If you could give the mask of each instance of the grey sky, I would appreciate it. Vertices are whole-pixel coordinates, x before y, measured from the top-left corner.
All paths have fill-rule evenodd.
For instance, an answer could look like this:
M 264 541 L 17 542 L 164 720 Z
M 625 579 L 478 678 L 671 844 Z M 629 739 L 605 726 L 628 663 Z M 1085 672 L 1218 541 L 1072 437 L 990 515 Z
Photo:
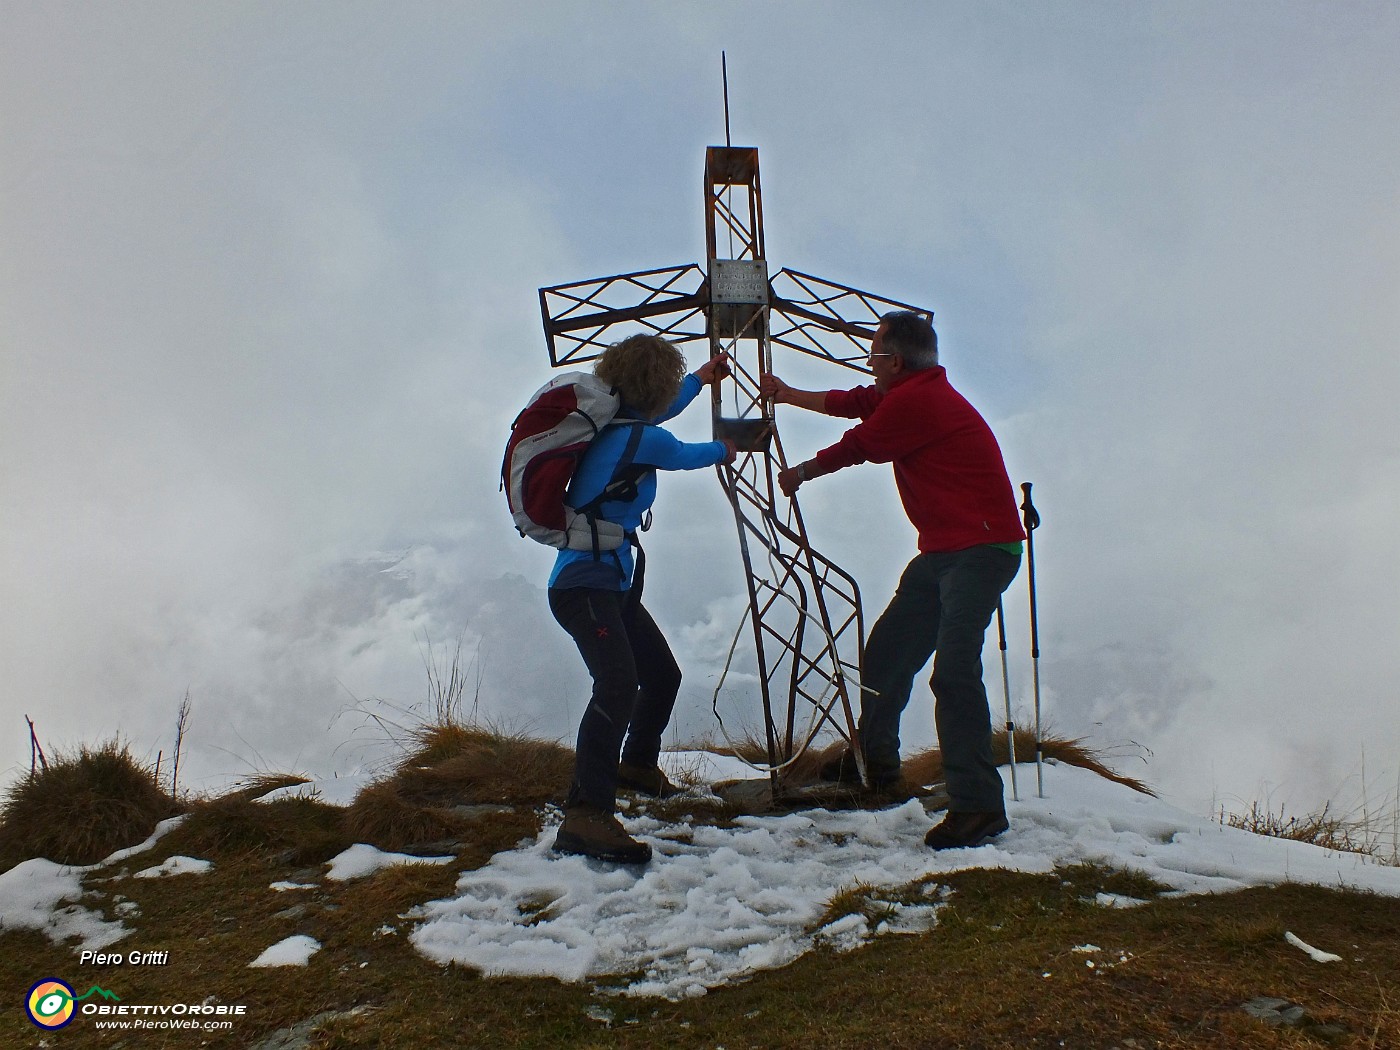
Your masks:
M 1194 805 L 1268 797 L 1295 807 L 1360 793 L 1396 792 L 1400 609 L 1391 533 L 1400 516 L 1400 143 L 1400 11 L 1388 3 L 725 4 L 0 3 L 0 717 L 3 765 L 26 769 L 25 712 L 48 743 L 125 735 L 142 751 L 169 748 L 176 706 L 188 687 L 195 705 L 191 776 L 353 765 L 373 756 L 375 696 L 406 706 L 423 699 L 422 639 L 480 654 L 482 713 L 567 737 L 586 693 L 582 668 L 543 604 L 550 552 L 515 538 L 495 485 L 510 418 L 546 374 L 537 287 L 701 258 L 703 148 L 723 140 L 718 54 L 729 53 L 734 140 L 760 147 L 769 261 L 935 309 L 950 375 L 994 423 L 1015 481 L 1032 480 L 1047 524 L 1037 537 L 1046 712 L 1053 727 L 1121 747 L 1125 767 Z M 649 545 L 652 602 L 688 672 L 677 734 L 706 733 L 713 676 L 737 622 L 741 584 L 731 519 L 711 473 L 665 478 Z M 821 549 L 857 575 L 873 617 L 914 547 L 886 468 L 868 466 L 808 486 L 802 503 Z M 780 415 L 787 449 L 804 455 L 840 434 L 837 422 Z M 1029 707 L 1023 578 L 1010 591 L 1017 706 Z M 927 700 L 911 711 L 909 743 L 932 742 Z M 704 437 L 703 409 L 675 429 Z M 844 384 L 792 363 L 791 377 Z

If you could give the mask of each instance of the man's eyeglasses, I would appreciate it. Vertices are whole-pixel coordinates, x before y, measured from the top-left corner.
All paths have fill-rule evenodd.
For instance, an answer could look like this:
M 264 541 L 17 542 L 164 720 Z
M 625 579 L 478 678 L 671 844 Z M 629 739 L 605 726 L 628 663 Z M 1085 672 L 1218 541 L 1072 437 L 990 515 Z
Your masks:
M 899 356 L 898 354 L 887 352 L 880 352 L 876 353 L 868 353 L 866 356 L 866 364 L 869 365 L 873 364 L 873 359 L 877 357 L 888 357 Z

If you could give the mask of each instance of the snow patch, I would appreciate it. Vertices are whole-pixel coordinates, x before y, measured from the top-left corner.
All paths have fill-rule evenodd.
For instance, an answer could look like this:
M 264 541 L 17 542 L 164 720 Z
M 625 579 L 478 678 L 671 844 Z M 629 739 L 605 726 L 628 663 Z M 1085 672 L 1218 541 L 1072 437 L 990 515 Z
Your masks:
M 367 773 L 357 773 L 350 775 L 286 786 L 267 793 L 254 800 L 260 803 L 268 803 L 284 799 L 309 798 L 333 806 L 341 808 L 350 806 L 360 791 L 373 782 L 373 776 Z
M 132 878 L 153 878 L 187 874 L 204 874 L 214 869 L 211 861 L 178 855 L 172 855 L 159 865 L 135 873 Z
M 1095 903 L 1102 907 L 1113 908 L 1128 908 L 1142 905 L 1148 902 L 1141 899 L 1122 895 L 1103 892 L 1098 892 L 1095 897 Z
M 38 930 L 54 944 L 62 944 L 75 938 L 78 950 L 98 950 L 111 944 L 131 932 L 120 922 L 107 921 L 99 914 L 72 902 L 80 900 L 84 893 L 81 883 L 82 875 L 94 867 L 76 867 L 57 864 L 41 857 L 23 862 L 0 875 L 0 930 Z
M 453 856 L 422 857 L 406 854 L 385 852 L 367 844 L 360 843 L 353 845 L 327 862 L 330 868 L 325 877 L 333 881 L 346 881 L 367 876 L 388 867 L 409 864 L 441 865 L 453 863 L 457 858 Z
M 687 998 L 756 971 L 786 965 L 821 940 L 854 946 L 876 933 L 862 914 L 817 927 L 835 890 L 847 885 L 900 886 L 917 880 L 937 857 L 921 845 L 929 819 L 916 801 L 877 813 L 812 811 L 771 817 L 739 818 L 734 828 L 668 826 L 648 816 L 627 819 L 628 831 L 651 842 L 653 863 L 640 871 L 552 853 L 553 826 L 522 848 L 496 855 L 484 868 L 462 874 L 454 899 L 427 903 L 410 915 L 424 920 L 410 936 L 416 947 L 434 961 L 461 963 L 489 973 L 554 976 L 574 982 L 629 971 L 643 975 L 624 989 L 629 994 Z M 882 933 L 927 928 L 937 905 L 891 906 Z M 903 847 L 917 839 L 919 851 Z
M 264 950 L 258 957 L 248 964 L 251 968 L 260 968 L 308 965 L 311 956 L 321 949 L 321 944 L 312 937 L 304 935 L 295 935 L 278 942 Z
M 1340 956 L 1320 950 L 1305 942 L 1291 932 L 1285 932 L 1285 939 L 1288 943 L 1304 952 L 1317 962 L 1322 963 L 1329 963 L 1343 961 Z
M 180 825 L 188 818 L 188 814 L 181 814 L 162 821 L 158 823 L 150 836 L 143 842 L 138 845 L 118 850 L 93 867 L 104 867 L 109 866 L 139 854 L 151 848 L 166 834 Z
M 145 852 L 186 819 L 185 814 L 158 823 L 150 836 L 140 844 L 118 850 L 94 865 L 63 865 L 41 858 L 27 860 L 0 874 L 0 930 L 36 929 L 57 945 L 76 940 L 75 950 L 100 950 L 132 932 L 119 921 L 111 921 L 77 903 L 85 895 L 81 884 L 83 876 Z M 114 909 L 120 914 L 131 914 L 133 906 Z

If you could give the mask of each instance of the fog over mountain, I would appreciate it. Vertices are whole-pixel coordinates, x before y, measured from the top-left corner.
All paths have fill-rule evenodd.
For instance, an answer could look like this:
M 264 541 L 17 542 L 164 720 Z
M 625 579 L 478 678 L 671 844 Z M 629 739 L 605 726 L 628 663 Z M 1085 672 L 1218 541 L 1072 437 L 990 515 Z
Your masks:
M 256 769 L 335 773 L 384 757 L 384 718 L 426 699 L 425 655 L 443 665 L 460 642 L 479 716 L 568 738 L 587 695 L 584 669 L 543 600 L 552 552 L 515 537 L 496 482 L 509 421 L 548 373 L 536 289 L 590 277 L 703 260 L 702 151 L 724 139 L 719 52 L 729 57 L 733 141 L 760 147 L 769 261 L 934 309 L 949 375 L 998 432 L 1014 482 L 1032 480 L 1045 525 L 1036 535 L 1044 712 L 1053 729 L 1112 749 L 1122 766 L 1199 812 L 1219 804 L 1378 805 L 1400 793 L 1400 595 L 1391 551 L 1400 510 L 1400 193 L 1399 10 L 1387 3 L 962 4 L 942 3 L 599 4 L 411 3 L 0 3 L 0 702 L 0 758 L 11 773 L 28 769 L 27 713 L 47 746 L 125 735 L 141 753 L 170 752 L 179 699 L 190 693 L 189 786 Z M 715 733 L 710 697 L 743 604 L 734 521 L 711 472 L 663 477 L 649 550 L 648 593 L 686 671 L 675 739 Z M 866 465 L 803 488 L 803 508 L 818 547 L 859 578 L 873 620 L 915 547 L 887 468 Z M 1023 718 L 1031 704 L 1024 573 L 1009 593 L 1014 703 Z M 840 436 L 841 423 L 784 412 L 778 417 L 788 452 L 805 456 Z M 931 701 L 911 704 L 906 744 L 932 744 Z M 779 357 L 779 373 L 818 384 L 850 381 Z M 696 440 L 709 430 L 701 405 L 674 430 Z

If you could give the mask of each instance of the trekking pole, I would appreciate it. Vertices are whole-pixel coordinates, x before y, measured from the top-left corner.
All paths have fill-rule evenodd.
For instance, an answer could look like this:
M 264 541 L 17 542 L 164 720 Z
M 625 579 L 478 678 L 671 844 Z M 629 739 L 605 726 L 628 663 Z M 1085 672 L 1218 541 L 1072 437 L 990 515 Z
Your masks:
M 1032 658 L 1036 764 L 1038 797 L 1044 798 L 1043 784 L 1041 709 L 1038 664 L 1039 654 L 1035 571 L 1033 547 L 1033 531 L 1040 526 L 1040 517 L 1032 502 L 1031 495 L 1032 483 L 1026 482 L 1021 485 L 1025 498 L 1021 506 L 1023 521 L 1027 537 L 1026 543 L 1030 613 L 1031 653 Z
M 1009 679 L 1006 635 L 1002 600 L 998 596 L 997 609 L 997 621 L 1002 673 L 1004 702 L 1005 706 L 1007 743 L 1013 795 L 1013 800 L 1019 801 L 1016 776 L 1015 737 L 1015 728 L 1012 716 L 1009 695 Z

